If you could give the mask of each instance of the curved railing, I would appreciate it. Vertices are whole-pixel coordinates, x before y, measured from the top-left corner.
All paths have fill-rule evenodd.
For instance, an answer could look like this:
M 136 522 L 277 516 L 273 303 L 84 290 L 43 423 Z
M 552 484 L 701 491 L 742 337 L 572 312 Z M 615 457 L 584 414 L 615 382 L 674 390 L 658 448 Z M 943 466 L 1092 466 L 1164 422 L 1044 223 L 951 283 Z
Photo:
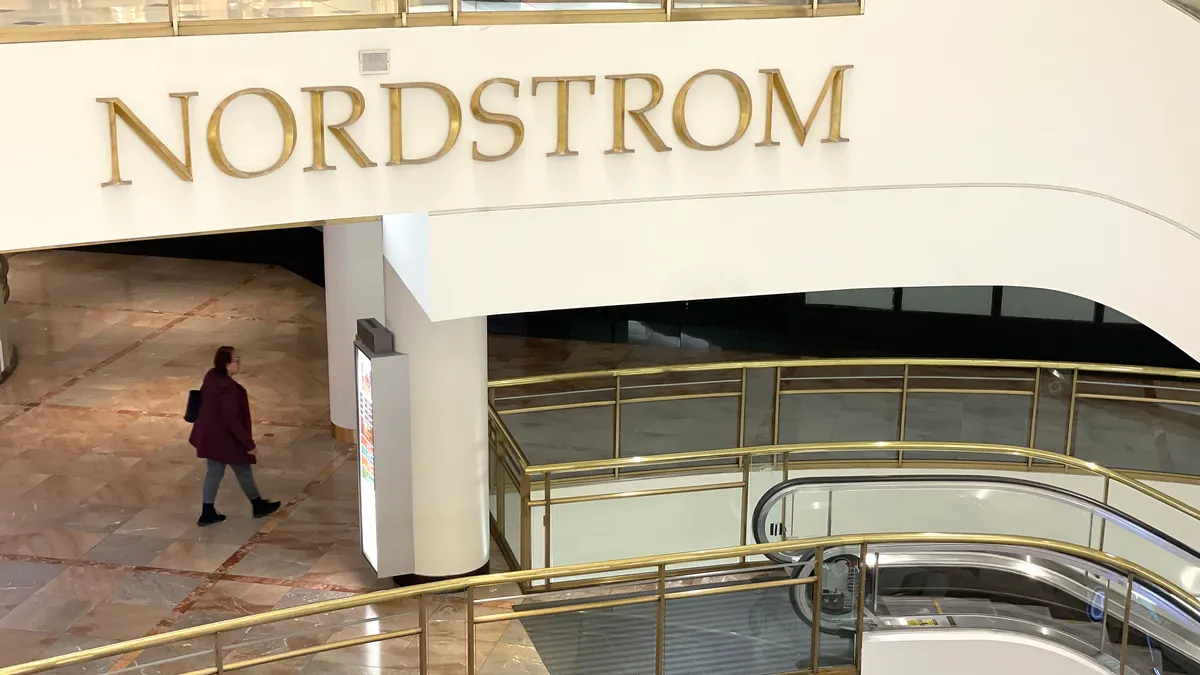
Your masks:
M 1127 601 L 1105 603 L 1106 625 L 1111 619 L 1122 625 L 1120 647 L 1122 672 L 1136 599 L 1150 596 L 1167 599 L 1171 610 L 1191 625 L 1200 625 L 1200 602 L 1166 579 L 1131 562 L 1073 544 L 1013 536 L 928 534 L 870 534 L 832 537 L 641 558 L 457 579 L 310 604 L 192 627 L 0 669 L 0 675 L 26 675 L 117 658 L 109 673 L 127 668 L 144 669 L 173 664 L 172 670 L 190 675 L 212 675 L 389 640 L 412 640 L 416 646 L 415 667 L 423 674 L 434 664 L 430 645 L 437 638 L 437 663 L 461 662 L 465 674 L 473 675 L 487 656 L 476 651 L 484 643 L 479 634 L 489 625 L 568 615 L 580 612 L 646 605 L 656 605 L 654 671 L 662 674 L 669 619 L 666 607 L 684 600 L 812 584 L 819 594 L 826 572 L 818 563 L 811 576 L 791 577 L 768 565 L 717 585 L 695 588 L 694 565 L 808 548 L 820 562 L 827 551 L 842 549 L 858 550 L 861 560 L 871 560 L 872 547 L 919 546 L 970 547 L 1024 551 L 1040 556 L 1055 555 L 1116 574 L 1125 585 Z M 651 583 L 622 587 L 596 581 L 549 605 L 541 595 L 537 609 L 521 608 L 526 596 L 498 597 L 497 587 L 542 579 L 650 569 Z M 353 629 L 359 634 L 353 638 L 318 640 L 304 647 L 288 648 L 298 637 L 315 633 L 310 622 L 305 630 L 290 631 L 286 622 L 327 615 L 368 607 L 375 615 L 367 620 L 326 622 L 319 629 L 322 635 Z M 459 602 L 464 614 L 462 634 L 431 636 L 429 606 L 434 602 Z M 811 623 L 811 662 L 802 669 L 816 673 L 829 664 L 821 661 L 820 613 Z M 859 583 L 858 608 L 863 608 L 867 583 Z M 156 660 L 153 650 L 173 649 L 169 658 Z M 861 661 L 861 638 L 851 660 L 855 666 Z M 446 594 L 465 592 L 465 597 L 455 601 Z M 1200 637 L 1189 633 L 1185 639 L 1193 645 Z M 267 639 L 255 633 L 256 629 L 266 629 Z M 638 630 L 652 630 L 647 624 L 638 623 Z M 862 634 L 861 618 L 856 633 Z
M 1137 478 L 1195 483 L 1200 472 L 1200 371 L 1063 362 L 921 359 L 814 359 L 692 364 L 555 374 L 491 381 L 492 510 L 506 557 L 520 569 L 650 553 L 747 543 L 748 510 L 759 494 L 796 471 L 912 468 L 1023 472 L 1044 481 L 1047 474 L 1094 475 L 1096 497 L 1140 515 L 1165 504 L 1190 533 L 1200 537 L 1200 511 Z M 642 529 L 657 548 L 602 551 L 570 534 L 594 517 L 583 510 L 607 500 L 623 500 L 626 509 L 651 511 L 709 504 L 712 518 L 703 541 L 674 542 L 661 535 L 655 519 L 606 517 L 599 520 Z M 1166 467 L 1157 448 L 1175 432 L 1186 442 L 1194 426 L 1195 456 L 1174 451 Z M 960 423 L 972 413 L 981 435 L 1006 442 L 975 442 Z M 595 539 L 610 546 L 637 539 L 614 534 Z M 848 429 L 861 433 L 860 440 L 833 441 Z M 626 478 L 662 479 L 656 484 L 627 482 Z M 828 419 L 840 420 L 838 429 L 826 427 Z M 1123 452 L 1142 445 L 1140 453 Z
M 567 444 L 579 449 L 569 460 L 594 460 L 684 451 L 774 444 L 880 440 L 994 443 L 1030 447 L 1072 456 L 1145 477 L 1190 482 L 1200 475 L 1200 371 L 1087 363 L 961 359 L 801 359 L 691 364 L 554 374 L 490 381 L 493 404 L 531 464 L 557 464 L 568 460 L 555 450 Z M 1175 433 L 1179 451 L 1166 458 L 1154 452 L 1161 437 Z M 531 433 L 529 427 L 550 428 L 557 422 L 566 423 L 573 437 Z M 975 428 L 964 427 L 963 420 L 974 417 Z M 686 417 L 691 427 L 670 424 Z
M 493 513 L 502 550 L 515 568 L 529 569 L 573 562 L 625 556 L 618 547 L 629 546 L 626 552 L 639 552 L 637 541 L 652 542 L 657 552 L 748 543 L 751 507 L 760 495 L 798 471 L 819 468 L 901 467 L 898 460 L 854 461 L 853 456 L 876 457 L 882 453 L 908 457 L 902 464 L 908 469 L 952 466 L 973 471 L 1025 472 L 1032 480 L 1051 481 L 1066 477 L 1094 482 L 1072 487 L 1094 493 L 1098 502 L 1136 515 L 1166 507 L 1180 525 L 1200 533 L 1200 509 L 1130 476 L 1081 459 L 1035 449 L 991 444 L 896 442 L 882 441 L 777 445 L 540 465 L 522 465 L 520 459 L 507 454 L 505 442 L 493 443 Z M 617 500 L 631 513 L 709 512 L 701 539 L 686 538 L 678 526 L 653 517 L 622 518 L 611 506 Z M 645 485 L 636 479 L 671 479 L 662 487 Z M 583 510 L 588 506 L 608 509 L 603 516 Z M 933 458 L 949 455 L 960 459 L 949 464 Z M 587 531 L 594 545 L 572 534 Z M 839 458 L 837 462 L 820 461 L 829 454 Z M 503 422 L 494 414 L 493 431 Z M 493 439 L 506 438 L 501 430 Z M 599 531 L 610 526 L 614 532 Z
M 0 29 L 0 43 L 44 42 L 48 41 L 330 30 L 367 29 L 429 26 L 651 22 L 860 15 L 864 4 L 861 0 L 762 0 L 743 3 L 710 3 L 705 0 L 619 0 L 603 9 L 586 9 L 590 3 L 583 0 L 545 3 L 554 9 L 536 9 L 539 3 L 513 3 L 513 8 L 500 11 L 478 8 L 497 4 L 475 0 L 372 0 L 369 10 L 359 13 L 337 13 L 321 16 L 264 16 L 263 3 L 244 0 L 205 5 L 188 0 L 168 0 L 164 3 L 140 0 L 143 4 L 125 8 L 100 21 L 89 15 L 62 26 L 26 26 Z M 224 11 L 225 17 L 213 18 L 201 14 L 199 10 Z M 310 2 L 309 11 L 322 5 Z

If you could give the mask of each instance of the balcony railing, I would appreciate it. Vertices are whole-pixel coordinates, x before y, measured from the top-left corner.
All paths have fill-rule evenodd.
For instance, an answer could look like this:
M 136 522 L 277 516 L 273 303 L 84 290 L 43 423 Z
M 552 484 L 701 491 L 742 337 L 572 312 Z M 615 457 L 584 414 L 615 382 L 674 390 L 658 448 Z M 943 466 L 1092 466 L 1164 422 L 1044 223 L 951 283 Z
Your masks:
M 767 445 L 856 441 L 921 441 L 983 443 L 1028 447 L 1074 457 L 1146 478 L 1191 481 L 1200 475 L 1200 371 L 1100 364 L 964 359 L 825 359 L 711 363 L 556 374 L 491 381 L 492 403 L 532 465 Z M 904 464 L 910 459 L 902 452 L 869 457 Z M 1171 439 L 1170 453 L 1157 452 L 1163 436 Z
M 611 0 L 607 1 L 553 0 L 345 0 L 336 4 L 314 0 L 120 0 L 100 6 L 79 5 L 65 0 L 49 0 L 0 13 L 0 43 L 122 38 L 434 26 L 563 23 L 603 23 L 844 16 L 863 12 L 863 0 Z
M 201 625 L 8 667 L 0 667 L 0 675 L 33 675 L 44 672 L 177 673 L 183 675 L 215 675 L 239 671 L 255 672 L 267 665 L 330 652 L 394 645 L 413 654 L 406 666 L 418 674 L 452 672 L 468 675 L 509 672 L 490 663 L 493 653 L 502 652 L 503 635 L 509 627 L 529 631 L 536 625 L 554 632 L 579 631 L 578 622 L 586 614 L 642 606 L 625 625 L 628 635 L 651 638 L 638 643 L 651 648 L 622 655 L 642 672 L 666 673 L 669 645 L 677 654 L 692 630 L 683 603 L 708 596 L 722 596 L 728 602 L 753 593 L 782 592 L 810 584 L 819 597 L 828 573 L 821 561 L 838 550 L 855 551 L 863 562 L 894 546 L 982 547 L 1038 565 L 1064 555 L 1072 564 L 1106 579 L 1102 620 L 1120 638 L 1099 643 L 1102 650 L 1118 654 L 1113 663 L 1115 672 L 1124 674 L 1128 647 L 1140 647 L 1134 639 L 1164 606 L 1149 604 L 1154 599 L 1166 600 L 1183 617 L 1170 624 L 1177 640 L 1189 646 L 1200 642 L 1200 602 L 1174 583 L 1135 563 L 1072 544 L 1016 536 L 901 533 L 842 536 L 587 564 L 459 579 L 347 597 Z M 798 653 L 807 658 L 765 672 L 794 674 L 848 672 L 861 664 L 867 582 L 878 580 L 870 562 L 858 567 L 853 630 L 850 639 L 824 633 L 819 610 L 803 628 L 803 650 L 787 644 L 788 657 Z M 573 576 L 649 569 L 646 581 L 615 585 L 609 580 L 591 582 L 566 595 L 506 595 L 505 588 L 553 576 Z M 731 567 L 721 561 L 785 552 L 790 555 L 811 550 L 816 562 L 810 575 L 788 576 L 780 565 L 765 564 L 753 569 Z M 710 565 L 727 574 L 720 584 L 697 585 L 696 565 Z M 742 660 L 740 672 L 750 672 L 755 650 L 742 648 L 724 656 Z M 523 672 L 549 672 L 536 655 L 522 667 Z M 463 616 L 463 620 L 430 619 L 434 609 Z
M 841 359 L 698 364 L 535 376 L 493 381 L 490 431 L 492 512 L 498 540 L 513 567 L 528 569 L 558 565 L 577 542 L 556 543 L 552 532 L 572 532 L 589 502 L 622 500 L 644 514 L 681 504 L 725 500 L 724 520 L 709 522 L 706 528 L 719 545 L 745 545 L 749 511 L 767 483 L 786 481 L 798 471 L 832 468 L 946 468 L 1086 476 L 1107 506 L 1114 486 L 1121 486 L 1123 503 L 1134 493 L 1164 505 L 1190 522 L 1200 521 L 1200 510 L 1145 484 L 1132 476 L 1194 483 L 1200 472 L 1200 372 L 1097 364 L 931 359 Z M 1155 448 L 1164 441 L 1163 424 L 1182 434 L 1195 427 L 1196 466 L 1187 463 L 1191 453 L 1175 453 L 1166 467 Z M 961 430 L 965 409 L 974 412 L 978 432 L 999 442 L 982 442 Z M 634 478 L 671 478 L 670 485 L 648 487 L 627 481 Z M 960 414 L 934 415 L 949 401 Z M 843 439 L 838 428 L 848 428 L 862 436 Z M 653 519 L 623 524 L 653 529 Z M 830 430 L 827 417 L 838 417 L 841 426 Z M 1115 447 L 1123 454 L 1105 455 Z M 648 529 L 644 540 L 656 540 Z

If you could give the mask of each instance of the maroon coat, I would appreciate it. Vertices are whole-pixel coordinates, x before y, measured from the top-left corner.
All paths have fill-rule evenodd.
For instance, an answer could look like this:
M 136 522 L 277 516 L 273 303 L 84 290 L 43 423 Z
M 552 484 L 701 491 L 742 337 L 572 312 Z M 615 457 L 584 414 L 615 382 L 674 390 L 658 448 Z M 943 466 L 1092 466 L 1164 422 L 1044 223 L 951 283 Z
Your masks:
M 206 374 L 201 389 L 201 400 L 198 415 L 188 440 L 196 449 L 198 457 L 228 464 L 255 464 L 257 459 L 250 453 L 256 446 L 253 438 L 248 396 L 246 390 L 231 377 L 212 369 Z

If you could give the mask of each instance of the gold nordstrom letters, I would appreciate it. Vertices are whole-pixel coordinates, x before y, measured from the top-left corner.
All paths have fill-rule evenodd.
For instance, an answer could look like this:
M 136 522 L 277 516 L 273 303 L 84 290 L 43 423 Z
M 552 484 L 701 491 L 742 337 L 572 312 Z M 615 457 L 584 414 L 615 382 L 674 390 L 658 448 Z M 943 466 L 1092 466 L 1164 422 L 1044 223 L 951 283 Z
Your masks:
M 610 75 L 605 78 L 613 81 L 613 147 L 604 154 L 612 154 L 631 153 L 635 150 L 626 147 L 624 118 L 626 111 L 626 84 L 628 80 L 637 79 L 645 81 L 650 85 L 651 95 L 649 103 L 641 108 L 627 112 L 656 151 L 663 152 L 672 150 L 664 143 L 645 115 L 660 103 L 663 96 L 663 84 L 660 78 L 651 74 L 629 74 L 627 75 Z
M 479 149 L 477 140 L 472 143 L 472 155 L 474 160 L 490 162 L 499 161 L 508 157 L 515 153 L 524 140 L 525 128 L 523 122 L 515 115 L 495 113 L 485 110 L 482 106 L 481 99 L 484 92 L 490 85 L 499 83 L 506 84 L 512 88 L 514 98 L 519 97 L 520 86 L 518 81 L 510 78 L 495 78 L 484 81 L 476 88 L 472 95 L 470 105 L 473 117 L 486 124 L 496 124 L 508 126 L 512 130 L 513 136 L 513 143 L 506 152 L 496 155 L 483 154 Z
M 162 142 L 132 111 L 120 98 L 97 98 L 98 102 L 107 104 L 110 141 L 111 176 L 109 181 L 102 183 L 102 187 L 121 185 L 131 185 L 132 181 L 122 180 L 120 173 L 116 121 L 118 117 L 125 121 L 140 139 L 149 146 L 160 159 L 169 166 L 180 179 L 187 182 L 193 181 L 189 108 L 189 98 L 199 95 L 195 92 L 169 94 L 169 97 L 178 99 L 181 105 L 182 127 L 184 150 L 184 159 L 182 163 Z
M 380 152 L 385 137 L 390 151 L 387 167 L 419 165 L 438 161 L 452 151 L 462 131 L 463 113 L 458 97 L 446 86 L 433 82 L 381 83 L 387 94 L 387 115 L 368 116 L 354 139 L 348 128 L 362 122 L 369 103 L 361 90 L 352 86 L 313 86 L 299 90 L 309 95 L 312 163 L 302 170 L 317 173 L 337 170 L 327 159 L 326 129 L 360 169 L 377 168 L 359 142 L 374 137 Z M 214 107 L 207 126 L 207 146 L 213 163 L 223 174 L 240 179 L 258 178 L 283 168 L 293 154 L 297 144 L 297 121 L 292 108 L 283 96 L 267 88 L 248 88 L 227 96 Z M 728 69 L 706 69 L 688 78 L 676 92 L 670 116 L 676 136 L 689 149 L 710 152 L 737 145 L 749 130 L 755 105 L 745 79 Z M 850 141 L 842 133 L 846 73 L 853 65 L 832 66 L 806 119 L 800 116 L 780 69 L 759 69 L 766 79 L 762 141 L 754 145 L 759 148 L 781 146 L 773 137 L 776 98 L 800 147 L 804 145 L 825 102 L 829 100 L 829 130 L 822 143 L 844 143 Z M 282 149 L 273 165 L 259 170 L 244 170 L 231 165 L 220 130 L 223 117 L 234 100 L 247 95 L 261 96 L 273 106 L 282 129 Z M 657 154 L 672 151 L 649 119 L 666 95 L 662 78 L 648 72 L 605 75 L 612 83 L 611 147 L 603 151 L 604 155 L 632 154 L 636 150 L 627 144 L 626 115 Z M 190 107 L 198 92 L 168 94 L 180 102 L 183 148 L 182 159 L 166 146 L 120 97 L 97 98 L 107 112 L 110 162 L 109 177 L 102 187 L 129 185 L 133 182 L 122 177 L 118 148 L 118 118 L 183 182 L 195 181 L 191 145 Z M 440 150 L 426 157 L 406 158 L 403 152 L 403 116 L 402 93 L 406 89 L 425 89 L 437 94 L 447 108 L 448 123 Z M 687 105 L 695 84 L 709 76 L 722 78 L 732 87 L 739 117 L 727 141 L 715 144 L 702 143 L 692 135 L 688 115 L 694 120 L 721 102 L 708 100 Z M 470 97 L 470 116 L 480 124 L 508 127 L 513 141 L 503 153 L 484 153 L 478 140 L 471 143 L 471 158 L 478 162 L 498 162 L 513 156 L 523 146 L 527 124 L 516 114 L 494 112 L 483 107 L 482 96 L 492 85 L 507 85 L 519 109 L 521 83 L 513 78 L 497 77 L 481 81 Z M 571 84 L 584 83 L 592 97 L 596 92 L 596 75 L 531 77 L 530 90 L 535 97 L 541 84 L 555 84 L 555 147 L 547 157 L 571 157 L 581 154 L 570 147 L 570 122 Z M 325 110 L 326 95 L 334 93 L 349 97 L 351 111 L 344 121 L 328 125 Z M 628 82 L 644 81 L 649 89 L 649 100 L 639 108 L 629 108 Z
M 207 133 L 208 146 L 214 162 L 223 173 L 238 178 L 254 178 L 269 174 L 279 169 L 289 160 L 295 149 L 297 129 L 294 113 L 285 100 L 276 92 L 263 88 L 250 88 L 235 92 L 220 102 L 210 118 Z M 283 143 L 280 156 L 275 163 L 265 169 L 254 171 L 244 171 L 233 166 L 227 157 L 222 142 L 220 126 L 223 115 L 227 107 L 238 98 L 245 95 L 255 95 L 263 97 L 273 106 L 281 123 L 283 134 Z
M 778 69 L 764 69 L 759 72 L 767 75 L 766 116 L 764 138 L 756 147 L 776 146 L 780 144 L 772 140 L 773 101 L 775 92 L 778 91 L 783 108 L 799 144 L 803 146 L 823 102 L 832 88 L 829 135 L 822 142 L 846 142 L 850 140 L 841 136 L 841 121 L 844 72 L 854 67 L 849 64 L 832 68 L 815 103 L 806 122 L 800 120 L 783 78 Z
M 391 128 L 391 158 L 387 166 L 430 163 L 446 155 L 456 143 L 461 130 L 462 114 L 461 106 L 456 96 L 445 86 L 430 82 L 413 82 L 409 83 L 385 84 L 379 86 L 389 91 Z M 412 159 L 404 159 L 402 151 L 402 105 L 401 92 L 405 89 L 429 89 L 438 94 L 445 103 L 449 116 L 449 128 L 442 148 L 434 154 L 424 158 Z
M 336 170 L 336 166 L 326 164 L 325 147 L 325 139 L 324 94 L 328 92 L 338 92 L 347 94 L 351 101 L 351 113 L 344 122 L 327 126 L 329 130 L 360 167 L 367 168 L 377 166 L 366 155 L 345 129 L 360 120 L 365 108 L 365 100 L 361 91 L 353 87 L 332 86 L 334 87 L 306 87 L 301 90 L 311 94 L 313 163 L 303 171 L 317 171 Z

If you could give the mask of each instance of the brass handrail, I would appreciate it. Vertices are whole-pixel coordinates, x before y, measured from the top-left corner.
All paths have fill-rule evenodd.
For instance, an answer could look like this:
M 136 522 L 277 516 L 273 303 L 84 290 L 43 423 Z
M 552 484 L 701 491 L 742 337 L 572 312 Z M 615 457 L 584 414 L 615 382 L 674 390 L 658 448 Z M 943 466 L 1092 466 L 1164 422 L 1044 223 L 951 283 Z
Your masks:
M 1065 455 L 1029 448 L 996 444 L 938 442 L 876 441 L 790 444 L 689 452 L 614 459 L 593 460 L 530 466 L 525 469 L 528 475 L 556 474 L 613 468 L 624 468 L 707 460 L 740 458 L 767 455 L 819 454 L 829 452 L 862 452 L 888 450 L 942 453 L 963 452 L 1023 457 L 1037 461 L 1060 464 L 1069 469 L 1076 469 L 1118 483 L 1169 506 L 1195 519 L 1200 519 L 1200 510 L 1139 480 L 1092 462 Z M 999 465 L 998 470 L 1016 468 Z M 541 504 L 534 500 L 533 505 Z
M 890 358 L 842 358 L 834 359 L 782 359 L 686 364 L 599 370 L 496 379 L 489 382 L 491 396 L 500 418 L 556 410 L 609 407 L 613 418 L 612 457 L 621 458 L 622 406 L 694 399 L 735 398 L 738 407 L 734 419 L 730 419 L 730 433 L 736 433 L 738 447 L 746 445 L 747 407 L 747 380 L 753 371 L 773 376 L 770 442 L 780 443 L 781 400 L 794 395 L 837 395 L 884 394 L 896 396 L 897 431 L 891 440 L 906 440 L 911 394 L 1015 396 L 1030 400 L 1026 414 L 1028 447 L 1045 446 L 1046 438 L 1039 436 L 1039 425 L 1052 427 L 1065 415 L 1066 438 L 1061 441 L 1062 452 L 1072 456 L 1078 448 L 1077 423 L 1085 402 L 1094 405 L 1146 404 L 1200 407 L 1200 370 L 1072 362 L 980 359 Z M 1140 474 L 1168 480 L 1189 480 L 1186 475 L 1154 470 L 1136 470 Z M 1064 400 L 1064 411 L 1040 410 L 1046 400 Z M 946 386 L 950 380 L 971 380 L 988 384 L 969 386 Z M 737 375 L 706 377 L 698 374 L 736 371 Z M 1062 381 L 1061 391 L 1042 382 L 1048 378 L 1051 384 Z M 636 377 L 663 376 L 639 383 Z M 619 477 L 621 468 L 613 465 L 613 477 Z M 1130 392 L 1129 388 L 1145 388 L 1146 392 Z M 902 448 L 897 459 L 904 465 Z M 919 386 L 928 379 L 930 386 Z
M 719 362 L 584 371 L 497 379 L 489 381 L 488 387 L 503 388 L 524 385 L 619 376 L 624 377 L 674 373 L 756 368 L 858 366 L 900 366 L 957 367 L 1077 370 L 1088 372 L 1106 372 L 1118 374 L 1182 378 L 1200 380 L 1200 370 L 1194 370 L 1096 363 L 987 359 L 888 358 L 787 359 Z
M 177 0 L 167 0 L 167 21 L 149 22 L 0 28 L 0 44 L 149 37 L 161 37 L 356 29 L 400 28 L 428 26 L 656 22 L 687 20 L 725 20 L 818 17 L 854 15 L 863 13 L 864 0 L 820 6 L 813 0 L 805 4 L 673 9 L 669 2 L 655 9 L 640 8 L 591 10 L 461 11 L 460 0 L 450 0 L 444 11 L 411 12 L 402 0 L 395 12 L 348 16 L 191 20 L 181 19 Z
M 1131 579 L 1141 579 L 1152 583 L 1194 614 L 1200 616 L 1200 601 L 1169 580 L 1131 561 L 1075 544 L 1021 536 L 929 533 L 867 534 L 844 535 L 644 557 L 455 579 L 326 601 L 207 624 L 43 659 L 0 669 L 0 675 L 28 675 L 147 649 L 298 618 L 414 597 L 455 592 L 482 586 L 638 569 L 658 568 L 660 577 L 657 594 L 666 595 L 661 579 L 666 567 L 781 552 L 811 549 L 821 551 L 836 548 L 885 544 L 935 544 L 1019 547 L 1048 551 L 1091 562 L 1127 575 Z M 480 620 L 472 611 L 471 624 L 484 623 L 495 619 Z M 312 648 L 302 648 L 292 655 L 312 653 Z M 819 565 L 814 572 L 818 584 L 822 573 Z M 229 668 L 248 667 L 243 663 L 233 663 Z M 419 629 L 424 634 L 426 617 Z
M 528 458 L 522 450 L 500 415 L 493 406 L 489 404 L 488 409 L 489 420 L 495 423 L 508 447 L 515 453 L 509 456 L 518 464 L 518 468 L 525 471 L 530 465 Z

